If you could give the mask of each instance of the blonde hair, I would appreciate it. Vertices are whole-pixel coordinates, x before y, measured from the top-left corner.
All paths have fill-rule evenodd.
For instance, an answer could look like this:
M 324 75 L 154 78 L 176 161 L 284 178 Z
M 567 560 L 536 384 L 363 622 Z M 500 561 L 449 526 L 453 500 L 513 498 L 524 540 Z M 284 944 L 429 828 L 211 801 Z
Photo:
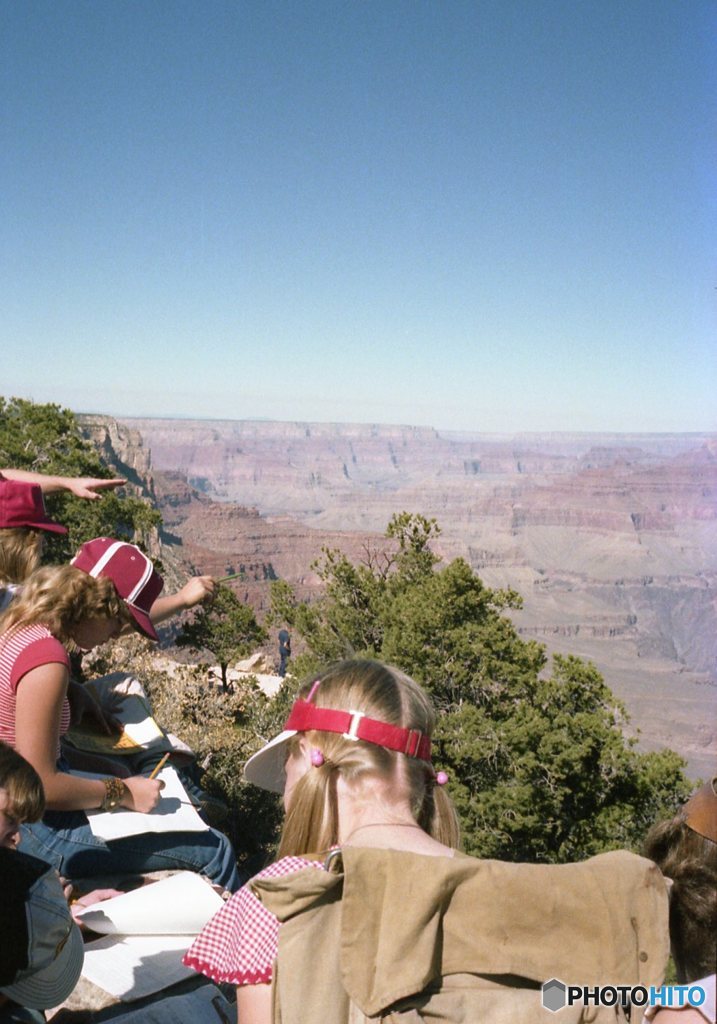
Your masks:
M 35 571 L 24 584 L 20 593 L 13 601 L 9 608 L 0 618 L 0 637 L 15 627 L 41 623 L 62 643 L 70 643 L 75 627 L 82 621 L 94 618 L 118 618 L 122 624 L 134 622 L 125 604 L 119 596 L 111 579 L 105 577 L 95 578 L 71 565 L 61 566 L 46 566 Z
M 336 785 L 339 774 L 348 784 L 374 777 L 406 790 L 417 825 L 437 841 L 454 848 L 459 845 L 460 833 L 457 816 L 451 800 L 441 787 L 435 784 L 435 774 L 430 763 L 371 743 L 346 739 L 340 734 L 310 730 L 303 734 L 308 742 L 321 750 L 325 762 L 302 776 L 293 789 L 278 852 L 279 857 L 326 850 L 338 843 L 338 809 Z M 299 695 L 305 699 L 312 688 L 312 703 L 319 707 L 356 711 L 389 724 L 416 730 L 430 737 L 434 729 L 435 713 L 427 696 L 415 682 L 397 669 L 375 661 L 350 659 L 331 667 L 302 688 Z M 297 750 L 299 736 L 292 738 L 290 750 Z
M 31 764 L 6 743 L 0 741 L 0 787 L 8 793 L 8 813 L 20 823 L 37 821 L 44 813 L 45 805 L 45 797 L 42 783 L 38 774 Z
M 0 584 L 12 583 L 16 584 L 23 583 L 27 577 L 39 567 L 40 563 L 43 536 L 41 530 L 28 527 L 10 527 L 0 529 Z

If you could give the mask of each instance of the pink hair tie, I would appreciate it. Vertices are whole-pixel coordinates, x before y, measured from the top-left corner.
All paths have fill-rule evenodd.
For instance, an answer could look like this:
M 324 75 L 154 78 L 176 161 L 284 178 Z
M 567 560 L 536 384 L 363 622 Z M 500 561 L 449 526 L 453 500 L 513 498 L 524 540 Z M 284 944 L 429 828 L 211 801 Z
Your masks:
M 448 775 L 445 771 L 441 770 L 436 773 L 435 778 L 435 783 L 440 786 L 444 786 L 448 781 Z
M 321 681 L 320 677 L 313 682 L 307 697 L 305 698 L 306 702 L 311 702 L 314 695 L 320 684 Z
M 324 763 L 325 759 L 323 753 L 318 749 L 313 749 L 311 752 L 310 758 L 312 766 L 317 767 L 321 767 Z

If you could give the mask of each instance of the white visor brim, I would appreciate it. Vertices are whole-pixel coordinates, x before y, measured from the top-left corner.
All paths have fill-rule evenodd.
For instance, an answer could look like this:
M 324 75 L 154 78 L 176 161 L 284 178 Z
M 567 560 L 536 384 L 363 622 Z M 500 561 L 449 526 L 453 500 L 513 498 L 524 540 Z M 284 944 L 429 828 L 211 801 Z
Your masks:
M 297 734 L 295 730 L 285 730 L 270 741 L 256 753 L 249 758 L 244 767 L 244 776 L 246 780 L 259 787 L 274 793 L 283 794 L 286 781 L 286 775 L 285 768 L 289 741 Z

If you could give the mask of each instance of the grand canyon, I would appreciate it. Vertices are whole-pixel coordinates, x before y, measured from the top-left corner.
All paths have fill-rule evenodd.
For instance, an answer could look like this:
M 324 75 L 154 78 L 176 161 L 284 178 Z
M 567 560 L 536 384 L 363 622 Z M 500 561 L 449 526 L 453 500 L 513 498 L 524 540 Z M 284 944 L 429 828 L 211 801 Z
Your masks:
M 234 589 L 261 613 L 266 609 L 270 580 L 285 578 L 306 598 L 320 585 L 311 565 L 323 546 L 340 547 L 353 558 L 378 545 L 392 513 L 406 510 L 437 518 L 442 531 L 434 550 L 445 560 L 462 555 L 490 587 L 513 587 L 523 596 L 524 608 L 512 614 L 520 634 L 540 640 L 549 651 L 574 654 L 594 662 L 632 717 L 632 727 L 642 750 L 669 746 L 684 756 L 694 777 L 715 771 L 717 686 L 717 435 L 651 435 L 464 435 L 417 427 L 245 421 L 83 418 L 85 430 L 107 457 L 157 501 L 164 517 L 163 545 L 179 554 L 187 566 L 217 575 L 241 572 Z

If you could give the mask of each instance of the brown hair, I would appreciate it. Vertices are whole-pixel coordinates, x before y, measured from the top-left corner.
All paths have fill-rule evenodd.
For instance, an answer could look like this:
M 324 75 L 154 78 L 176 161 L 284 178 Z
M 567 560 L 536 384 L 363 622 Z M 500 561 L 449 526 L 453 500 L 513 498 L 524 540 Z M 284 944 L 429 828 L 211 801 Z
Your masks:
M 278 852 L 279 857 L 329 849 L 338 842 L 338 811 L 336 784 L 339 773 L 348 784 L 372 777 L 382 779 L 406 791 L 415 820 L 430 836 L 445 845 L 457 848 L 460 838 L 457 815 L 449 796 L 436 783 L 433 768 L 428 762 L 370 743 L 347 739 L 340 734 L 310 730 L 303 734 L 309 743 L 320 747 L 325 762 L 299 779 L 292 793 Z M 358 711 L 381 721 L 422 732 L 430 737 L 434 728 L 435 714 L 427 696 L 415 682 L 397 669 L 375 661 L 350 659 L 331 667 L 322 674 L 303 687 L 299 695 L 305 698 L 313 688 L 312 703 L 319 707 Z M 294 751 L 299 741 L 298 735 L 291 742 Z
M 0 584 L 9 583 L 23 583 L 27 577 L 39 567 L 40 563 L 43 531 L 29 527 L 10 527 L 0 529 Z
M 9 800 L 9 812 L 19 823 L 36 821 L 43 815 L 45 807 L 45 797 L 42 783 L 38 774 L 31 764 L 6 743 L 0 741 L 0 787 L 7 792 Z
M 41 623 L 59 640 L 64 643 L 71 641 L 74 627 L 84 620 L 94 618 L 117 618 L 123 624 L 134 622 L 125 604 L 120 598 L 112 581 L 108 578 L 95 578 L 71 565 L 42 567 L 33 573 L 24 584 L 21 592 L 14 600 L 7 611 L 0 618 L 0 636 L 16 626 Z
M 658 865 L 665 876 L 673 880 L 670 896 L 670 934 L 672 953 L 677 972 L 678 981 L 682 984 L 697 980 L 714 972 L 717 929 L 717 843 L 695 831 L 689 825 L 689 804 L 672 819 L 655 824 L 648 834 L 643 852 Z M 717 806 L 713 779 L 712 788 L 716 814 Z

